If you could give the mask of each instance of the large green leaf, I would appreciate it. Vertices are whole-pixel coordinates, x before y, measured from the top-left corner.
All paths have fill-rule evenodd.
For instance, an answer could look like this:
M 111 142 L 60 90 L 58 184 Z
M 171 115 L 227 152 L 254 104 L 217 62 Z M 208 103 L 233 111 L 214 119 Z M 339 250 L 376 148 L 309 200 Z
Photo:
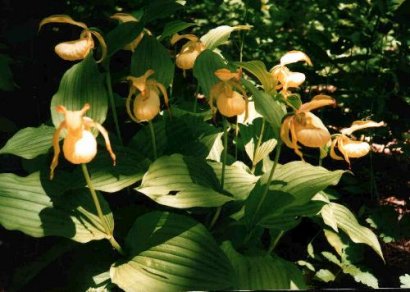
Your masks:
M 89 165 L 89 169 L 93 185 L 94 185 L 95 189 L 106 192 L 113 193 L 123 189 L 141 180 L 148 167 L 149 161 L 143 158 L 140 154 L 136 153 L 129 148 L 116 146 L 114 149 L 117 158 L 115 167 L 113 166 L 112 161 L 108 154 L 109 153 L 99 154 Z
M 220 206 L 234 199 L 217 191 L 219 188 L 219 182 L 212 169 L 203 159 L 196 159 L 175 154 L 175 155 L 162 157 L 155 161 L 144 176 L 141 185 L 137 190 L 146 195 L 157 202 L 157 203 L 177 208 L 208 207 L 215 207 Z
M 223 44 L 229 39 L 230 35 L 233 31 L 240 30 L 248 30 L 252 27 L 245 25 L 239 25 L 232 27 L 227 25 L 223 25 L 212 29 L 200 38 L 201 42 L 205 45 L 206 48 L 210 50 L 214 50 L 216 48 L 220 45 Z
M 205 96 L 209 99 L 210 95 L 210 91 L 213 85 L 220 81 L 215 75 L 214 72 L 219 69 L 227 67 L 224 61 L 221 56 L 215 53 L 210 50 L 204 50 L 198 57 L 195 62 L 193 69 L 193 73 L 199 84 Z
M 140 34 L 143 29 L 143 24 L 138 22 L 132 21 L 121 23 L 119 25 L 109 32 L 107 34 L 105 40 L 106 41 L 108 50 L 107 55 L 111 56 L 136 39 L 136 37 Z
M 16 133 L 14 136 L 9 139 L 4 147 L 0 149 L 0 154 L 13 154 L 27 159 L 31 159 L 48 152 L 48 151 L 52 145 L 52 140 L 55 129 L 54 127 L 50 127 L 45 125 L 40 125 L 42 126 L 36 128 L 32 127 L 25 128 Z
M 63 195 L 55 196 L 46 192 L 46 186 L 47 182 L 42 182 L 38 171 L 26 177 L 20 177 L 16 175 L 8 173 L 0 174 L 0 222 L 6 229 L 13 230 L 19 230 L 33 237 L 54 236 L 60 236 L 72 239 L 79 242 L 86 242 L 99 239 L 108 238 L 96 214 L 96 210 L 88 190 L 84 189 L 79 189 Z M 113 217 L 108 205 L 102 196 L 99 197 L 107 225 L 108 224 L 113 231 Z
M 275 221 L 277 217 L 287 213 L 297 216 L 305 216 L 315 211 L 317 206 L 313 203 L 309 203 L 315 194 L 331 185 L 336 185 L 344 172 L 339 170 L 335 171 L 329 171 L 323 167 L 313 166 L 308 163 L 301 161 L 295 161 L 282 165 L 278 165 L 273 176 L 268 192 L 263 202 L 260 201 L 265 190 L 268 173 L 263 176 L 261 180 L 261 184 L 254 188 L 245 205 L 245 216 L 244 220 L 249 224 L 258 224 L 262 219 L 266 221 L 266 225 L 269 226 L 269 220 Z
M 361 225 L 359 223 L 352 212 L 344 206 L 336 203 L 327 203 L 322 209 L 321 214 L 324 221 L 327 225 L 332 227 L 337 233 L 339 228 L 345 232 L 350 238 L 353 242 L 357 243 L 361 243 L 365 244 L 369 246 L 384 260 L 380 244 L 378 240 L 376 235 L 368 228 Z
M 57 128 L 64 119 L 64 115 L 56 112 L 56 106 L 61 105 L 65 106 L 69 110 L 79 110 L 83 107 L 85 103 L 89 103 L 91 107 L 86 116 L 99 123 L 103 123 L 106 118 L 108 107 L 108 92 L 105 86 L 103 74 L 99 72 L 97 65 L 91 53 L 84 60 L 72 66 L 70 69 L 66 71 L 61 80 L 59 88 L 52 98 L 51 103 L 51 113 L 53 124 Z
M 117 262 L 110 270 L 112 281 L 125 291 L 176 291 L 199 290 L 213 290 L 228 289 L 232 287 L 233 272 L 230 263 L 211 235 L 204 226 L 188 217 L 169 213 L 153 212 L 137 218 L 126 239 L 126 246 L 129 256 L 127 261 Z
M 202 159 L 174 154 L 175 155 L 162 157 L 152 163 L 147 173 L 146 173 L 138 190 L 160 204 L 178 208 L 207 207 L 218 207 L 231 200 L 241 200 L 245 199 L 252 189 L 258 178 L 247 172 L 242 165 L 236 164 L 226 167 L 224 189 L 233 195 L 229 196 L 220 190 L 220 184 L 219 177 L 221 172 L 222 164 L 215 162 L 207 162 Z
M 293 264 L 278 257 L 273 257 L 265 255 L 243 255 L 239 253 L 232 247 L 231 243 L 227 241 L 223 243 L 222 248 L 228 257 L 235 271 L 235 284 L 234 289 L 243 290 L 248 290 L 291 289 L 304 289 L 306 288 L 301 271 Z
M 243 79 L 242 81 L 244 85 L 252 94 L 255 105 L 256 111 L 262 115 L 271 126 L 275 132 L 278 137 L 279 131 L 281 125 L 282 119 L 286 113 L 286 107 L 282 104 L 277 101 L 269 94 L 256 88 L 252 83 L 248 81 Z
M 159 40 L 163 40 L 163 39 L 181 31 L 192 26 L 194 26 L 197 24 L 193 23 L 189 23 L 179 20 L 175 20 L 168 23 L 166 23 L 159 39 Z
M 275 81 L 272 74 L 270 74 L 267 70 L 265 65 L 262 61 L 256 60 L 255 61 L 241 62 L 234 63 L 238 66 L 241 67 L 253 75 L 259 80 L 263 87 L 266 92 L 271 92 L 275 87 Z
M 131 60 L 131 74 L 136 77 L 143 75 L 147 70 L 152 69 L 156 73 L 151 77 L 166 87 L 168 87 L 172 82 L 174 74 L 174 65 L 171 59 L 167 49 L 153 36 L 145 35 L 144 37 L 133 53 Z

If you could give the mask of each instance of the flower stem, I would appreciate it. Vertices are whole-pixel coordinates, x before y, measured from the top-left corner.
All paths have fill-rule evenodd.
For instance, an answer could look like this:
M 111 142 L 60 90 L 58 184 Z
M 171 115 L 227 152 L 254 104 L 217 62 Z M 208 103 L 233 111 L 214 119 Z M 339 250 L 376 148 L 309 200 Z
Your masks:
M 220 189 L 222 192 L 224 188 L 225 172 L 227 156 L 228 136 L 228 122 L 225 117 L 224 119 L 223 117 L 223 128 L 224 132 L 223 137 L 223 144 L 224 148 L 223 150 L 222 167 L 220 185 Z M 212 219 L 210 224 L 210 228 L 212 228 L 216 222 L 220 215 L 223 206 L 219 206 L 216 211 Z
M 115 126 L 117 136 L 118 136 L 121 146 L 123 146 L 123 142 L 120 129 L 119 124 L 117 113 L 115 105 L 114 97 L 112 89 L 111 80 L 111 78 L 109 65 L 108 61 L 105 66 L 106 72 L 105 76 L 106 78 L 106 84 L 108 91 L 113 118 Z
M 271 244 L 267 252 L 268 255 L 270 255 L 278 243 L 282 236 L 283 236 L 284 232 L 285 231 L 281 230 L 274 240 L 272 240 Z
M 253 218 L 251 222 L 253 224 L 257 215 L 261 208 L 263 203 L 265 200 L 269 190 L 269 187 L 273 177 L 273 175 L 278 164 L 279 159 L 281 151 L 282 141 L 278 139 L 278 143 L 276 147 L 276 151 L 273 165 L 270 172 L 265 188 L 263 192 L 256 208 L 254 212 L 253 213 Z M 244 241 L 245 245 L 250 239 L 251 238 L 254 231 L 254 228 L 252 228 L 246 237 Z
M 147 122 L 149 123 L 149 127 L 151 135 L 152 144 L 153 148 L 154 159 L 156 160 L 157 158 L 157 150 L 155 134 L 154 125 L 153 127 L 152 121 Z
M 223 148 L 224 146 L 223 153 L 222 163 L 221 182 L 221 190 L 225 189 L 224 188 L 225 170 L 226 166 L 228 142 L 228 120 L 227 122 L 226 118 L 223 118 L 223 132 L 224 130 L 223 139 Z
M 262 123 L 261 127 L 260 136 L 259 136 L 257 144 L 254 150 L 252 165 L 252 167 L 251 172 L 254 173 L 256 166 L 256 164 L 254 162 L 255 156 L 258 151 L 259 148 L 262 142 L 264 134 L 265 128 L 265 119 L 262 119 Z
M 125 253 L 124 252 L 121 247 L 115 239 L 106 221 L 102 212 L 101 206 L 99 201 L 94 187 L 91 180 L 87 167 L 85 163 L 81 164 L 84 176 L 91 194 L 94 204 L 96 208 L 97 214 L 104 229 L 106 234 L 109 236 L 108 239 L 111 244 L 119 253 L 123 255 Z

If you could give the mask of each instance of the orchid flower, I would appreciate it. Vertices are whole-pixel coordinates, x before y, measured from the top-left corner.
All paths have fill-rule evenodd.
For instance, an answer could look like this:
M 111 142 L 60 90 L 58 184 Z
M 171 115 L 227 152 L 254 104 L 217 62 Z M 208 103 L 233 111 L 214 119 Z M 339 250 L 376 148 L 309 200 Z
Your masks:
M 81 60 L 85 58 L 94 47 L 94 41 L 92 36 L 95 36 L 99 42 L 101 46 L 102 52 L 102 57 L 96 62 L 101 62 L 105 58 L 106 54 L 107 48 L 106 44 L 102 36 L 97 31 L 91 30 L 84 23 L 73 20 L 70 16 L 64 15 L 53 15 L 45 18 L 41 21 L 39 27 L 39 31 L 43 25 L 50 23 L 62 23 L 71 24 L 79 27 L 83 29 L 80 35 L 80 38 L 76 40 L 60 43 L 55 46 L 55 51 L 58 56 L 65 60 L 72 61 Z
M 354 140 L 348 137 L 355 131 L 371 127 L 377 127 L 384 126 L 384 122 L 364 121 L 356 121 L 352 123 L 351 127 L 342 129 L 341 134 L 337 134 L 333 140 L 331 146 L 330 155 L 333 159 L 340 160 L 345 160 L 350 166 L 350 162 L 349 158 L 359 158 L 364 156 L 368 154 L 370 150 L 370 146 L 367 142 Z M 336 154 L 335 149 L 336 147 L 343 156 L 343 157 Z
M 200 41 L 198 37 L 192 34 L 183 34 L 185 35 L 174 34 L 171 39 L 171 45 L 173 45 L 177 42 L 183 39 L 188 39 L 188 41 L 181 49 L 179 53 L 176 57 L 176 66 L 181 69 L 186 70 L 192 69 L 194 65 L 196 59 L 199 55 L 205 48 L 204 44 Z
M 332 139 L 328 130 L 320 119 L 309 111 L 328 105 L 335 105 L 335 100 L 329 96 L 325 95 L 316 95 L 311 101 L 303 104 L 291 115 L 285 118 L 281 126 L 280 135 L 284 143 L 290 148 L 294 149 L 295 153 L 303 159 L 303 155 L 298 144 L 299 143 L 307 147 L 320 148 L 327 144 Z

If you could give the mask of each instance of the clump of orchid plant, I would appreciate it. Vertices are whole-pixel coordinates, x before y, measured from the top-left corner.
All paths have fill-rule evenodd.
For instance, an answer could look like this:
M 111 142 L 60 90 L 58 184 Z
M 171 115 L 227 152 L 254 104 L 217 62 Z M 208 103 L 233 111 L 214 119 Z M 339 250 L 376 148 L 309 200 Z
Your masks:
M 64 106 L 60 105 L 56 107 L 56 112 L 64 114 L 65 118 L 63 122 L 62 121 L 54 134 L 53 138 L 54 156 L 50 168 L 50 179 L 53 179 L 54 171 L 58 164 L 58 159 L 60 151 L 59 140 L 60 134 L 63 129 L 67 129 L 67 134 L 64 139 L 63 148 L 64 157 L 71 163 L 76 164 L 88 163 L 96 156 L 97 150 L 97 144 L 96 139 L 91 132 L 91 128 L 95 128 L 103 135 L 106 145 L 108 151 L 111 157 L 115 166 L 116 156 L 112 150 L 108 134 L 104 127 L 90 118 L 83 115 L 90 109 L 90 104 L 85 104 L 81 110 L 75 111 L 67 110 Z
M 106 44 L 102 36 L 96 31 L 89 29 L 86 24 L 73 20 L 70 16 L 64 15 L 52 15 L 42 20 L 39 26 L 39 31 L 45 24 L 54 23 L 61 23 L 70 24 L 82 28 L 83 30 L 80 35 L 79 39 L 60 43 L 55 46 L 55 53 L 64 60 L 73 61 L 81 60 L 85 58 L 95 46 L 94 41 L 92 36 L 95 36 L 99 42 L 102 50 L 102 54 L 100 59 L 96 62 L 101 62 L 105 58 L 106 54 L 107 48 Z
M 345 160 L 350 166 L 350 158 L 359 158 L 364 156 L 368 154 L 370 150 L 370 144 L 364 141 L 358 141 L 349 137 L 351 137 L 353 132 L 363 129 L 373 127 L 377 127 L 384 126 L 384 122 L 378 122 L 370 121 L 357 121 L 353 122 L 349 128 L 345 128 L 340 131 L 341 134 L 336 134 L 332 142 L 331 146 L 330 155 L 333 159 L 340 160 Z M 342 156 L 336 154 L 335 148 L 339 151 Z
M 310 111 L 318 108 L 330 105 L 335 105 L 336 101 L 332 97 L 325 95 L 316 95 L 311 101 L 303 104 L 292 114 L 285 118 L 282 124 L 280 132 L 281 138 L 286 145 L 294 150 L 296 154 L 303 159 L 303 153 L 298 149 L 302 148 L 297 144 L 299 143 L 307 147 L 317 148 L 321 148 L 327 144 L 330 140 L 331 136 L 328 130 L 320 119 Z

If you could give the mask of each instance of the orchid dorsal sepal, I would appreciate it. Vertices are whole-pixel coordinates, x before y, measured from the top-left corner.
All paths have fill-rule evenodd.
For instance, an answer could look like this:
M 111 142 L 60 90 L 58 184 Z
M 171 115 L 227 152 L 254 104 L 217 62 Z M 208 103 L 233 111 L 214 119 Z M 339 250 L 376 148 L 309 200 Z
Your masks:
M 136 88 L 137 89 L 145 96 L 146 88 L 147 79 L 156 72 L 153 71 L 155 70 L 149 69 L 141 76 L 140 77 L 128 76 L 126 79 L 132 83 L 132 87 Z
M 293 50 L 288 52 L 280 58 L 280 65 L 284 66 L 290 64 L 295 63 L 301 61 L 305 61 L 308 65 L 313 66 L 313 65 L 310 59 L 304 52 L 295 50 Z
M 171 45 L 173 45 L 179 41 L 183 39 L 187 39 L 192 42 L 198 42 L 199 40 L 199 39 L 196 35 L 192 34 L 185 34 L 181 35 L 177 33 L 172 36 L 170 41 Z
M 52 15 L 50 16 L 45 18 L 40 22 L 39 26 L 39 30 L 45 25 L 51 23 L 62 23 L 74 25 L 80 27 L 84 29 L 88 29 L 87 25 L 85 23 L 76 21 L 71 18 L 70 16 L 66 15 Z
M 326 95 L 321 94 L 314 96 L 311 101 L 306 103 L 302 104 L 299 110 L 304 111 L 309 111 L 320 108 L 326 106 L 335 106 L 336 104 L 336 100 L 332 98 L 333 97 Z
M 370 120 L 366 121 L 357 121 L 353 122 L 351 126 L 349 128 L 345 128 L 339 131 L 343 134 L 346 135 L 350 135 L 355 131 L 367 128 L 374 127 L 378 127 L 385 126 L 385 124 L 383 121 L 379 122 L 375 122 Z

